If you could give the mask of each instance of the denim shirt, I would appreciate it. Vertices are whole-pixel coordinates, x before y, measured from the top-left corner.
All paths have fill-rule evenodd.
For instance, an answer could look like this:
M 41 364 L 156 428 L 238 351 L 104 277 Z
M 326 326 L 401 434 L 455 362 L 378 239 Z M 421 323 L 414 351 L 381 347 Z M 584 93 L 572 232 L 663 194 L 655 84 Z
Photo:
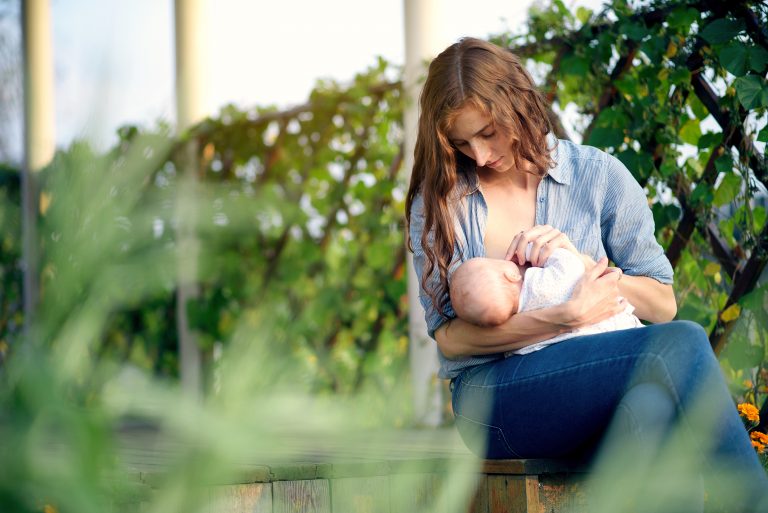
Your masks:
M 674 271 L 656 239 L 653 217 L 644 191 L 624 165 L 616 158 L 598 149 L 561 140 L 554 146 L 554 138 L 550 137 L 555 165 L 537 186 L 535 223 L 551 225 L 564 233 L 579 251 L 597 260 L 606 256 L 628 275 L 651 277 L 665 284 L 672 284 Z M 487 206 L 480 188 L 477 173 L 462 173 L 449 205 L 456 211 L 455 226 L 456 243 L 448 277 L 464 260 L 485 256 L 484 236 L 487 218 Z M 421 238 L 424 227 L 423 197 L 419 194 L 413 200 L 409 230 L 414 252 L 413 262 L 420 285 L 420 301 L 424 309 L 429 336 L 434 339 L 434 332 L 449 319 L 457 316 L 448 302 L 447 318 L 442 317 L 421 285 L 422 274 L 427 261 L 421 245 Z M 468 367 L 503 358 L 503 354 L 472 356 L 449 360 L 438 350 L 441 378 L 452 378 Z M 439 275 L 436 269 L 426 284 L 435 288 L 439 282 Z

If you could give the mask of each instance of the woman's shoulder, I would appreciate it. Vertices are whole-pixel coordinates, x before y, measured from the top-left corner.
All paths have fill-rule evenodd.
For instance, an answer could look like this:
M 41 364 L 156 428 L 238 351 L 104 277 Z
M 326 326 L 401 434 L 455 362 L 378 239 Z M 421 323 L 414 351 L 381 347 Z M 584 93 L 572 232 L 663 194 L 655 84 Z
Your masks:
M 604 150 L 591 146 L 563 139 L 558 140 L 556 161 L 558 166 L 568 168 L 569 174 L 584 176 L 586 174 L 607 179 L 621 180 L 631 177 L 631 174 L 624 164 L 617 158 Z
M 558 161 L 569 161 L 574 162 L 583 161 L 599 163 L 605 163 L 610 156 L 607 152 L 596 147 L 578 143 L 564 139 L 558 139 L 556 150 Z

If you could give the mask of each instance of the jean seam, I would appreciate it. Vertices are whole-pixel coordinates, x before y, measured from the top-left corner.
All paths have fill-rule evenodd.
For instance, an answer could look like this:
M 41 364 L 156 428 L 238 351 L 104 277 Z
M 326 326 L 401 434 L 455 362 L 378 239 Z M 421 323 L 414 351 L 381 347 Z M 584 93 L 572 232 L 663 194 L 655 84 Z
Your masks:
M 631 409 L 624 405 L 625 404 L 620 403 L 616 408 L 617 414 L 619 410 L 625 411 L 632 424 L 631 428 L 633 433 L 637 438 L 642 440 L 641 431 L 638 427 L 640 424 L 637 418 L 634 414 Z
M 505 448 L 512 456 L 516 458 L 521 458 L 514 450 L 512 450 L 504 434 L 504 430 L 497 426 L 483 423 L 456 413 L 455 417 L 463 419 L 468 422 L 486 428 L 490 428 L 498 432 L 500 436 Z

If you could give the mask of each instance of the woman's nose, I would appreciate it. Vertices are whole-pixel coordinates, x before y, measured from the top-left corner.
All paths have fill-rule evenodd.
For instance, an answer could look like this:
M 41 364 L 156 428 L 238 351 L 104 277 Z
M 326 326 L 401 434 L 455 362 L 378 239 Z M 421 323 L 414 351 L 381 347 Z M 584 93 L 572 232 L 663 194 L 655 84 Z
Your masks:
M 475 162 L 478 167 L 482 167 L 487 164 L 490 153 L 487 145 L 479 141 L 470 143 Z

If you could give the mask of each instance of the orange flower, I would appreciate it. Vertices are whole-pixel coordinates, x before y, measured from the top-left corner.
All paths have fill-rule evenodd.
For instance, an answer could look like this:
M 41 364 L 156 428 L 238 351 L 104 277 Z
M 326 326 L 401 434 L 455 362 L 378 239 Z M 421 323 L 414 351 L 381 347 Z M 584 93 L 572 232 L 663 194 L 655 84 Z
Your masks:
M 759 422 L 759 411 L 753 404 L 747 403 L 742 403 L 737 406 L 739 414 L 743 417 L 750 421 L 755 422 Z
M 753 447 L 757 453 L 763 453 L 765 450 L 765 445 L 758 442 L 754 440 L 751 441 Z
M 768 444 L 768 434 L 763 433 L 758 431 L 754 431 L 750 433 L 750 437 L 752 440 L 764 445 Z

